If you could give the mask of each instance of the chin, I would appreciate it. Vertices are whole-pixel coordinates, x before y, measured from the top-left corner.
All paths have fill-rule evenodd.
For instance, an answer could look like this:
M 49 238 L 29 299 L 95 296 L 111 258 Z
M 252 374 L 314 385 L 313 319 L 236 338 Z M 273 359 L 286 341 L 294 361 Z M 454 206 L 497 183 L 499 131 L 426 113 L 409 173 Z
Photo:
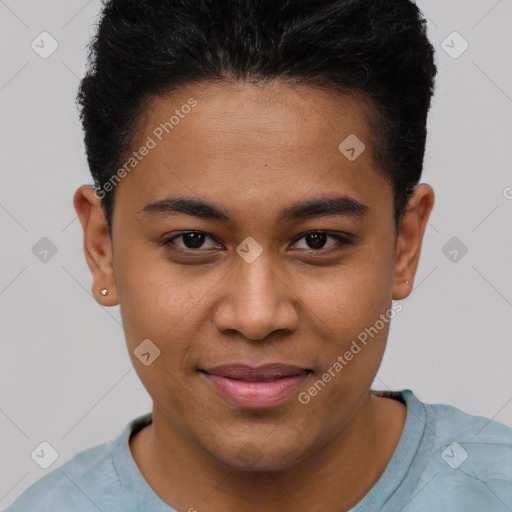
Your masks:
M 278 443 L 259 442 L 256 440 L 247 440 L 234 446 L 225 446 L 223 450 L 218 447 L 204 447 L 211 457 L 237 471 L 262 472 L 286 470 L 298 464 L 310 456 L 308 452 L 304 447 L 304 443 L 290 445 L 286 445 L 282 442 Z

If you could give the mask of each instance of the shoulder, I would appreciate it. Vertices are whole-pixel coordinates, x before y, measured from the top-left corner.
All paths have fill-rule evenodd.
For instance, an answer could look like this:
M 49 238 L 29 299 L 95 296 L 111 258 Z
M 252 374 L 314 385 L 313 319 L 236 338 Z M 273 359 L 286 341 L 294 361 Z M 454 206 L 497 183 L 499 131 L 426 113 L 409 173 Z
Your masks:
M 512 428 L 486 417 L 472 415 L 453 406 L 442 404 L 424 404 L 427 416 L 427 422 L 426 427 L 432 429 L 435 436 L 436 445 L 443 448 L 442 459 L 462 468 L 467 459 L 468 466 L 479 467 L 486 470 L 484 474 L 500 472 L 512 481 Z M 456 458 L 457 460 L 451 462 L 449 458 Z
M 425 412 L 425 429 L 423 435 L 423 457 L 419 457 L 423 466 L 417 488 L 423 496 L 419 501 L 426 501 L 431 508 L 434 504 L 440 510 L 464 511 L 481 510 L 512 510 L 512 429 L 489 418 L 469 414 L 453 406 L 442 404 L 428 404 L 420 402 Z
M 135 419 L 126 425 L 119 436 L 107 443 L 100 444 L 80 452 L 64 464 L 49 473 L 26 489 L 5 512 L 26 512 L 30 511 L 47 512 L 95 512 L 102 510 L 112 512 L 129 512 L 137 506 L 129 481 L 130 475 L 126 467 L 130 461 L 129 439 L 131 434 L 151 421 L 151 412 Z M 134 461 L 132 469 L 136 468 Z
M 105 443 L 85 450 L 77 454 L 70 460 L 52 471 L 34 483 L 8 508 L 5 512 L 26 512 L 30 510 L 45 512 L 62 512 L 67 511 L 82 512 L 97 511 L 98 507 L 94 501 L 95 496 L 101 492 L 101 488 L 113 479 L 115 472 L 111 455 L 111 443 Z

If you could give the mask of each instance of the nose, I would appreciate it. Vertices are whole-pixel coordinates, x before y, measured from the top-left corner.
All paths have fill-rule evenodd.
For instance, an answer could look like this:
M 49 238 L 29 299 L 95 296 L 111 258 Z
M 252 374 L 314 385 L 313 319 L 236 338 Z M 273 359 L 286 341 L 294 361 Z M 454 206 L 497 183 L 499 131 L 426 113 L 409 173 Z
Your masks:
M 274 267 L 269 260 L 262 255 L 250 264 L 242 260 L 238 261 L 235 269 L 228 273 L 224 289 L 218 306 L 215 312 L 214 320 L 216 327 L 220 332 L 227 333 L 235 331 L 251 340 L 262 340 L 268 337 L 273 331 L 284 330 L 291 332 L 297 329 L 299 317 L 297 307 L 297 296 L 293 289 L 293 284 L 287 281 L 284 272 L 280 272 Z

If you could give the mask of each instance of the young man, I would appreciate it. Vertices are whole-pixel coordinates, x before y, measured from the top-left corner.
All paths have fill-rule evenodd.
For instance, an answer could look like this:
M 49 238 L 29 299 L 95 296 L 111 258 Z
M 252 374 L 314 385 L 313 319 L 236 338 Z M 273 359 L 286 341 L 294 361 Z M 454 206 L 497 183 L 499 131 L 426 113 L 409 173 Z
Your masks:
M 112 442 L 86 450 L 35 484 L 8 511 L 200 512 L 399 511 L 512 511 L 512 431 L 499 423 L 469 415 L 451 406 L 422 404 L 410 390 L 379 394 L 370 389 L 385 350 L 390 322 L 413 287 L 424 231 L 435 199 L 431 186 L 419 183 L 425 146 L 426 124 L 436 70 L 421 14 L 410 0 L 166 0 L 108 0 L 92 50 L 90 71 L 82 82 L 79 96 L 89 163 L 96 187 L 80 186 L 73 199 L 84 230 L 85 255 L 93 276 L 93 293 L 101 305 L 120 305 L 128 349 L 139 377 L 153 400 L 153 412 L 136 419 Z

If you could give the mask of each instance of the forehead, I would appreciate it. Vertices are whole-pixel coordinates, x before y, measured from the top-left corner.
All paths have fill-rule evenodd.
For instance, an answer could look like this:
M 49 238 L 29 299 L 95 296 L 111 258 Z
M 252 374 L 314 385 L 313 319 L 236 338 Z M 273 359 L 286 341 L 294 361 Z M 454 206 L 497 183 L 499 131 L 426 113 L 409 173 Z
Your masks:
M 242 200 L 247 208 L 253 203 L 292 203 L 291 199 L 306 199 L 308 194 L 317 195 L 335 191 L 368 204 L 368 196 L 389 185 L 372 158 L 372 141 L 367 122 L 371 113 L 369 104 L 359 94 L 343 95 L 323 88 L 276 83 L 260 84 L 226 82 L 192 84 L 165 95 L 154 97 L 147 103 L 134 146 L 136 151 L 146 145 L 152 147 L 118 187 L 131 195 L 130 203 L 135 207 L 143 208 L 146 204 L 180 193 L 221 203 L 224 196 L 240 206 Z
M 272 147 L 272 141 L 276 142 L 274 154 L 290 151 L 301 153 L 302 149 L 329 150 L 336 149 L 342 135 L 351 133 L 366 141 L 369 139 L 368 120 L 372 112 L 368 99 L 359 93 L 342 94 L 330 89 L 279 82 L 259 83 L 233 82 L 205 82 L 180 88 L 171 94 L 153 97 L 147 102 L 143 125 L 144 134 L 155 132 L 166 137 L 167 131 L 161 125 L 170 121 L 170 135 L 186 138 L 193 144 L 199 139 L 204 140 L 204 144 L 196 148 L 200 153 L 208 149 L 207 142 L 220 144 L 214 148 L 217 155 L 235 148 L 244 148 L 247 152 L 256 151 L 260 147 Z M 197 104 L 192 108 L 186 108 L 194 99 Z

